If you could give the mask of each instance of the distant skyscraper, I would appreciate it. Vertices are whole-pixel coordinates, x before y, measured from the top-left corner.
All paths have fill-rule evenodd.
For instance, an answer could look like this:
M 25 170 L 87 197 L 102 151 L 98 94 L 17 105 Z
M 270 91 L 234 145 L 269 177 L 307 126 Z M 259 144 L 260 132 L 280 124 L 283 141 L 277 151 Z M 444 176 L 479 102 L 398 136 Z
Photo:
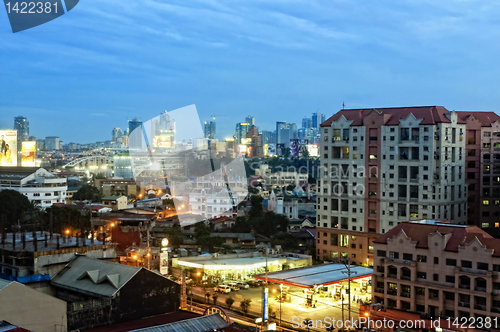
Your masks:
M 262 143 L 263 147 L 266 144 L 276 144 L 276 136 L 274 131 L 267 131 L 263 130 L 261 133 Z
M 250 126 L 255 125 L 255 121 L 254 117 L 250 116 L 247 116 L 245 120 L 246 123 Z
M 170 118 L 170 116 L 166 110 L 158 117 L 157 117 L 151 121 L 151 127 L 153 139 L 153 147 L 158 148 L 163 148 L 168 150 L 173 149 L 175 145 L 175 141 L 176 129 L 175 120 Z
M 293 139 L 298 139 L 298 132 L 297 125 L 294 123 L 278 122 L 276 124 L 276 144 L 284 144 L 284 147 L 289 147 L 290 145 L 290 140 Z
M 117 142 L 119 138 L 121 138 L 123 135 L 123 133 L 121 129 L 117 127 L 112 130 L 112 140 L 113 142 Z
M 321 123 L 325 121 L 325 115 L 321 113 L 313 113 L 312 118 L 312 127 L 314 128 L 318 128 L 320 127 Z
M 312 118 L 303 118 L 302 123 L 302 128 L 307 129 L 311 128 L 313 125 L 313 123 Z
M 262 158 L 263 156 L 263 148 L 262 143 L 261 136 L 258 131 L 258 128 L 254 125 L 252 125 L 248 130 L 247 135 L 246 133 L 246 138 L 252 140 L 249 144 L 250 149 L 248 151 L 248 157 L 253 158 Z
M 248 123 L 244 122 L 240 123 L 237 123 L 236 126 L 235 137 L 234 135 L 235 140 L 235 144 L 239 145 L 240 143 L 241 145 L 241 140 L 244 138 L 246 138 L 246 135 L 250 126 Z
M 52 136 L 50 137 L 46 137 L 45 142 L 45 150 L 57 150 L 61 149 L 60 143 L 60 139 L 61 138 Z
M 136 148 L 142 148 L 142 144 L 143 138 L 142 130 L 137 130 L 134 134 L 134 130 L 138 128 L 142 128 L 142 121 L 141 121 L 136 118 L 132 119 L 134 120 L 129 121 L 129 147 Z
M 14 118 L 14 129 L 17 130 L 18 140 L 22 142 L 23 141 L 27 141 L 29 137 L 29 122 L 28 122 L 26 117 L 23 116 L 19 116 Z
M 29 139 L 29 122 L 28 122 L 26 117 L 22 116 L 19 116 L 14 118 L 14 129 L 17 130 L 17 152 L 18 156 L 17 161 L 19 166 L 21 165 L 22 157 L 21 159 L 22 151 L 22 142 L 24 141 L 28 141 Z
M 216 137 L 216 125 L 215 121 L 211 121 L 209 122 L 205 122 L 204 125 L 204 137 L 208 139 L 215 139 Z

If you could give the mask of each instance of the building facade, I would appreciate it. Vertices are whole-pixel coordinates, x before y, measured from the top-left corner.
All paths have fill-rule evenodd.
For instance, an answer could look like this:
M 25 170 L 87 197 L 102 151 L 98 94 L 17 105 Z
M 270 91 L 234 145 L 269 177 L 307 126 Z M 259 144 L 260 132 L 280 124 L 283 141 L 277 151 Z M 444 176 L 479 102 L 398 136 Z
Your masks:
M 468 189 L 468 224 L 474 224 L 496 237 L 500 236 L 500 116 L 492 112 L 457 112 L 458 116 L 464 120 L 466 124 L 466 132 L 464 140 L 466 145 L 465 164 L 465 173 Z
M 449 317 L 471 317 L 475 318 L 482 317 L 500 318 L 500 240 L 494 238 L 476 226 L 456 225 L 427 220 L 416 222 L 403 222 L 374 241 L 375 258 L 374 263 L 374 273 L 372 277 L 372 303 L 383 303 L 385 308 L 418 313 L 424 318 Z
M 336 260 L 343 256 L 361 264 L 371 264 L 373 260 L 373 240 L 403 221 L 422 219 L 445 219 L 457 224 L 465 224 L 467 220 L 467 189 L 464 172 L 466 123 L 455 114 L 442 107 L 424 107 L 341 110 L 321 125 L 321 169 L 318 184 L 317 225 L 318 229 L 317 258 Z
M 5 189 L 15 190 L 26 196 L 28 200 L 40 206 L 40 208 L 45 209 L 55 203 L 64 203 L 66 199 L 67 185 L 67 179 L 53 174 L 42 168 L 28 168 L 14 167 L 10 168 L 4 167 L 0 176 L 0 190 L 7 190 Z
M 215 139 L 216 137 L 216 125 L 215 121 L 211 121 L 209 122 L 205 122 L 204 125 L 204 137 L 208 139 Z

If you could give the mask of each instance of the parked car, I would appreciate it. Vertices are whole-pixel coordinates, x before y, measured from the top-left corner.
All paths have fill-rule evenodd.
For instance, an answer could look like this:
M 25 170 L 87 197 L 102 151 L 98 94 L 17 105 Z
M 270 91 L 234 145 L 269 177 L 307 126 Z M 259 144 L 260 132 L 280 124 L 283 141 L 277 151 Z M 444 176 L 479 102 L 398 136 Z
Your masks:
M 238 283 L 229 283 L 228 285 L 232 291 L 236 291 L 240 289 L 237 284 Z
M 227 285 L 219 285 L 215 287 L 214 290 L 216 292 L 226 293 L 230 293 L 231 291 L 231 287 Z
M 258 287 L 263 285 L 264 283 L 263 281 L 254 279 L 250 279 L 252 280 L 247 281 L 247 285 L 248 284 L 253 287 Z
M 245 282 L 238 282 L 236 283 L 239 288 L 242 289 L 246 289 L 250 288 L 250 285 Z

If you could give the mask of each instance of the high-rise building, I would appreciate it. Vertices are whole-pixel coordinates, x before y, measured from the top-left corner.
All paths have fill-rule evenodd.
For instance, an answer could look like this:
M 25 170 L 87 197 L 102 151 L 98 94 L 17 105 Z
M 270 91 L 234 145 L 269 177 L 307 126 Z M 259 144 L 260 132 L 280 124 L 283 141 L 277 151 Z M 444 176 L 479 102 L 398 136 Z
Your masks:
M 132 119 L 134 120 L 129 121 L 129 147 L 134 148 L 142 148 L 143 136 L 142 130 L 140 129 L 139 129 L 134 132 L 134 130 L 138 128 L 142 128 L 142 121 L 141 121 L 136 118 Z
M 302 124 L 302 128 L 307 129 L 312 128 L 313 124 L 312 118 L 309 118 L 305 117 L 304 119 L 303 117 Z
M 294 123 L 278 122 L 276 124 L 276 144 L 283 144 L 285 148 L 289 147 L 290 145 L 290 140 L 293 139 L 298 139 L 298 134 L 297 125 Z
M 204 125 L 204 137 L 208 139 L 215 139 L 216 137 L 216 125 L 215 121 L 211 121 L 209 122 L 205 122 Z
M 250 116 L 247 116 L 245 120 L 246 123 L 250 126 L 255 125 L 255 121 L 254 117 Z
M 263 149 L 261 137 L 259 133 L 258 129 L 255 125 L 251 125 L 246 135 L 246 138 L 250 141 L 248 145 L 249 145 L 250 149 L 248 149 L 249 153 L 248 157 L 253 158 L 262 158 L 263 156 Z
M 313 113 L 312 118 L 312 127 L 315 128 L 319 128 L 322 122 L 323 123 L 325 120 L 325 115 L 321 113 Z
M 123 135 L 123 133 L 121 129 L 117 127 L 112 130 L 112 140 L 113 142 L 117 142 Z
M 235 137 L 234 135 L 235 140 L 235 144 L 237 145 L 241 144 L 243 138 L 246 138 L 246 135 L 250 126 L 247 122 L 243 122 L 241 123 L 237 123 L 236 126 Z
M 19 116 L 14 118 L 14 129 L 17 130 L 18 134 L 18 141 L 22 142 L 23 141 L 28 141 L 29 135 L 29 122 L 28 122 L 26 117 L 22 116 Z
M 174 150 L 175 146 L 176 125 L 175 120 L 170 118 L 170 116 L 166 110 L 161 115 L 151 120 L 151 129 L 152 133 L 153 147 L 158 148 L 162 148 L 166 150 Z
M 263 130 L 261 133 L 261 139 L 263 147 L 266 144 L 276 144 L 276 136 L 274 131 L 267 131 Z
M 58 150 L 61 148 L 60 143 L 60 139 L 59 137 L 51 136 L 50 137 L 46 137 L 45 142 L 45 146 L 44 144 L 45 150 L 51 151 L 49 150 Z
M 466 126 L 465 132 L 460 130 L 458 133 L 459 140 L 465 142 L 465 149 L 464 153 L 465 163 L 465 170 L 464 174 L 468 187 L 467 195 L 468 199 L 468 223 L 477 225 L 495 237 L 500 237 L 500 116 L 492 112 L 465 112 L 457 112 L 458 116 L 465 122 Z M 453 139 L 455 133 L 458 129 L 452 128 L 445 140 Z
M 439 106 L 420 107 L 342 110 L 331 117 L 321 125 L 321 164 L 325 167 L 319 172 L 318 189 L 317 228 L 318 232 L 317 257 L 335 260 L 343 256 L 349 257 L 353 262 L 365 264 L 373 261 L 373 240 L 380 234 L 384 234 L 402 221 L 422 219 L 447 220 L 456 224 L 465 224 L 467 220 L 467 191 L 465 175 L 465 141 L 458 138 L 466 130 L 465 123 L 457 114 Z

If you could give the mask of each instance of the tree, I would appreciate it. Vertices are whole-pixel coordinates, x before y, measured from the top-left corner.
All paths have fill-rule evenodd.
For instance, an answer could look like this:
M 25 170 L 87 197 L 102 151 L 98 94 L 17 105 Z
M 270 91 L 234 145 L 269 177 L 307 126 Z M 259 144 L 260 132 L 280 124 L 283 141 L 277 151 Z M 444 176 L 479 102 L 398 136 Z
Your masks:
M 219 296 L 217 293 L 213 293 L 212 296 L 214 306 L 215 305 L 217 304 L 217 300 Z
M 206 303 L 208 303 L 211 295 L 210 291 L 206 291 L 205 295 L 206 301 Z
M 287 232 L 281 232 L 271 237 L 271 244 L 273 247 L 277 245 L 281 245 L 282 249 L 285 251 L 291 251 L 297 248 L 298 246 L 298 241 L 296 237 L 295 237 L 291 234 Z
M 259 195 L 252 195 L 250 200 L 251 202 L 251 206 L 250 210 L 248 214 L 248 218 L 251 222 L 252 221 L 256 220 L 262 217 L 263 213 L 263 208 L 262 204 L 263 198 Z
M 232 297 L 227 297 L 229 298 L 226 298 L 225 302 L 229 310 L 230 310 L 235 301 Z
M 181 231 L 179 226 L 173 225 L 175 226 L 167 227 L 163 227 L 163 231 L 167 234 L 167 237 L 169 241 L 169 244 L 175 246 L 183 244 L 184 240 L 184 238 Z
M 245 217 L 237 217 L 234 224 L 232 225 L 231 230 L 232 232 L 237 233 L 247 233 L 251 232 L 252 228 L 252 226 L 250 222 L 249 223 Z
M 0 216 L 5 215 L 7 226 L 9 227 L 19 222 L 19 224 L 26 224 L 25 212 L 30 210 L 32 206 L 30 202 L 27 197 L 14 190 L 2 190 L 0 193 Z
M 243 300 L 242 300 L 240 304 L 240 307 L 243 312 L 245 316 L 247 315 L 250 308 L 250 305 L 252 301 L 252 300 L 248 298 Z
M 102 197 L 102 195 L 96 187 L 88 184 L 84 184 L 73 196 L 73 199 L 82 201 L 83 200 L 88 200 L 93 202 L 97 202 L 101 201 Z

